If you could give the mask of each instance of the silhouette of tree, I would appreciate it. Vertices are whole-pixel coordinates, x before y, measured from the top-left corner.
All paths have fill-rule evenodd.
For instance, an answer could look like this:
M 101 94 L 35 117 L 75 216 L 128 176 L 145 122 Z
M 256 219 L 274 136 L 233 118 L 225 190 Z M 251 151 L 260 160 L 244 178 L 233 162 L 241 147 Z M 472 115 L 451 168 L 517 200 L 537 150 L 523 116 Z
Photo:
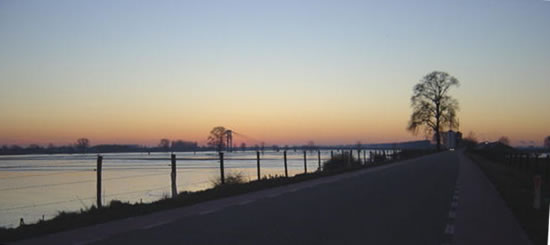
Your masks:
M 510 145 L 510 141 L 508 137 L 504 136 L 503 136 L 499 138 L 498 142 L 505 145 L 509 146 Z
M 444 72 L 435 71 L 428 74 L 421 79 L 419 83 L 414 86 L 413 95 L 411 98 L 411 106 L 413 110 L 407 129 L 416 135 L 419 130 L 423 129 L 427 136 L 435 132 L 435 138 L 438 151 L 441 149 L 441 136 L 440 132 L 448 128 L 452 129 L 458 127 L 458 121 L 456 117 L 456 112 L 458 109 L 458 101 L 447 94 L 451 86 L 459 86 L 459 81 L 452 76 Z
M 170 140 L 165 138 L 161 139 L 159 144 L 158 147 L 163 150 L 166 151 L 168 151 L 170 148 Z
M 550 149 L 550 136 L 547 136 L 544 140 L 544 145 L 545 147 Z
M 85 152 L 88 147 L 89 147 L 90 143 L 89 139 L 85 138 L 78 138 L 76 144 L 76 148 L 82 152 Z
M 208 137 L 208 143 L 207 141 L 208 146 L 213 147 L 219 152 L 223 151 L 225 147 L 226 133 L 226 129 L 221 126 L 217 126 L 219 127 L 215 127 L 210 131 L 210 135 Z
M 312 140 L 310 140 L 305 147 L 305 150 L 311 151 L 311 152 L 315 150 L 316 147 L 314 141 Z
M 261 142 L 260 145 L 260 150 L 263 156 L 264 153 L 265 147 L 265 142 Z

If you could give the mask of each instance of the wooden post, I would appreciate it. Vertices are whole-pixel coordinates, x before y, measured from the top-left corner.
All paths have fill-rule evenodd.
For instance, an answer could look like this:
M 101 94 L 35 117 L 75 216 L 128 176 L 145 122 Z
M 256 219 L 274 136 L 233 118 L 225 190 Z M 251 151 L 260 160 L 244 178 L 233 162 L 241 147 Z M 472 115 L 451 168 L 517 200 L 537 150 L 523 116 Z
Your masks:
M 321 154 L 319 149 L 318 154 L 318 170 L 321 170 Z
M 361 150 L 359 149 L 357 150 L 358 156 L 358 161 L 361 162 Z
M 371 151 L 373 150 L 369 151 L 369 160 L 372 164 L 374 162 L 373 151 Z
M 303 173 L 307 173 L 307 162 L 306 151 L 303 152 L 304 162 L 304 170 L 305 172 Z
M 255 152 L 257 153 L 257 179 L 259 180 L 261 179 L 260 168 L 260 153 L 259 151 Z
M 366 157 L 366 151 L 367 150 L 363 151 L 363 163 L 365 166 L 367 162 Z
M 102 207 L 101 191 L 102 173 L 102 161 L 103 157 L 99 155 L 97 157 L 97 166 L 96 170 L 97 174 L 97 207 L 100 208 Z
M 221 182 L 222 186 L 225 182 L 224 175 L 224 154 L 223 152 L 219 152 L 220 162 L 220 164 Z
M 346 152 L 347 160 L 347 164 L 349 169 L 351 166 L 351 162 L 352 152 L 351 150 L 348 152 Z
M 535 174 L 542 175 L 542 172 L 540 168 L 540 158 L 537 154 L 536 152 L 535 154 Z
M 171 186 L 172 198 L 175 198 L 177 195 L 176 175 L 176 156 L 175 154 L 171 154 Z
M 333 151 L 331 149 L 330 154 L 332 160 L 333 157 Z
M 285 177 L 288 177 L 287 161 L 287 152 L 285 149 L 284 154 L 284 163 L 285 173 Z

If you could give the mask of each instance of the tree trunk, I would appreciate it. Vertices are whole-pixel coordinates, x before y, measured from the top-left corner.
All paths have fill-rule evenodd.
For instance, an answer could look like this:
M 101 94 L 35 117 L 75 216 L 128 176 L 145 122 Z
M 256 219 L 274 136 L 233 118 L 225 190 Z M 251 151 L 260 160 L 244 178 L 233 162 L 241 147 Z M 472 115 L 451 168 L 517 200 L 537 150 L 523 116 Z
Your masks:
M 441 145 L 440 134 L 439 130 L 436 130 L 436 147 L 437 151 L 440 151 L 441 149 Z
M 435 133 L 436 135 L 436 149 L 438 152 L 441 150 L 441 146 L 440 127 L 440 119 L 441 115 L 440 108 L 439 100 L 436 104 L 436 125 Z

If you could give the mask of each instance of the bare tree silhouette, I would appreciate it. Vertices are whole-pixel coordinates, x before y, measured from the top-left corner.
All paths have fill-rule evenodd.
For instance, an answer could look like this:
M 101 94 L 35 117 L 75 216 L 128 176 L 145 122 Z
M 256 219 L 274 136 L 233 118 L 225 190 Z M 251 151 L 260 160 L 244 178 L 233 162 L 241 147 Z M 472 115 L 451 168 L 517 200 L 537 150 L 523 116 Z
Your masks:
M 503 136 L 499 138 L 498 142 L 505 145 L 509 146 L 510 145 L 510 141 L 508 137 L 507 136 Z
M 90 143 L 89 139 L 85 138 L 79 138 L 78 140 L 77 138 L 76 146 L 78 150 L 84 153 L 88 147 L 89 147 Z
M 170 147 L 170 140 L 168 139 L 165 138 L 161 139 L 159 145 L 157 146 L 165 151 L 168 151 Z
M 458 127 L 458 121 L 456 117 L 456 112 L 458 109 L 458 101 L 447 94 L 451 86 L 459 86 L 459 81 L 454 77 L 445 72 L 435 71 L 428 74 L 421 79 L 419 83 L 414 86 L 413 95 L 411 98 L 411 104 L 413 111 L 407 129 L 416 135 L 422 128 L 427 135 L 434 133 L 437 146 L 437 150 L 441 150 L 441 141 L 440 132 L 448 127 L 450 129 Z
M 217 126 L 219 127 L 215 127 L 210 131 L 210 135 L 208 137 L 208 146 L 215 147 L 218 152 L 222 152 L 225 147 L 226 133 L 226 129 L 221 126 Z

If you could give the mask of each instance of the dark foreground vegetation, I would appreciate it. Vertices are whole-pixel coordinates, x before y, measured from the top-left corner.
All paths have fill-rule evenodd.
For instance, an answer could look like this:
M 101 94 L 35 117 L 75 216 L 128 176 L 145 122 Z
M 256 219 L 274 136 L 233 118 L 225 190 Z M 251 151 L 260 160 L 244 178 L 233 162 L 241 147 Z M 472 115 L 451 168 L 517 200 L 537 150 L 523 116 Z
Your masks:
M 548 219 L 549 215 L 548 205 L 550 201 L 550 179 L 546 171 L 550 163 L 550 159 L 527 156 L 523 153 L 511 148 L 501 145 L 497 145 L 486 149 L 471 151 L 468 154 L 471 159 L 478 164 L 495 187 L 507 204 L 520 224 L 527 233 L 533 244 L 547 244 Z M 541 209 L 534 209 L 534 175 L 540 175 L 543 179 L 542 198 Z
M 334 158 L 324 163 L 326 170 L 297 175 L 293 177 L 272 176 L 256 181 L 244 182 L 242 176 L 236 174 L 228 175 L 228 180 L 223 185 L 218 181 L 213 181 L 213 188 L 194 192 L 180 192 L 176 198 L 167 198 L 151 203 L 137 203 L 133 204 L 114 200 L 106 207 L 98 208 L 94 207 L 78 212 L 61 212 L 51 220 L 39 221 L 38 223 L 22 225 L 16 228 L 0 228 L 0 242 L 4 242 L 25 239 L 46 234 L 53 233 L 129 217 L 143 215 L 158 211 L 186 206 L 217 199 L 300 182 L 347 172 L 389 164 L 401 160 L 408 159 L 432 153 L 432 150 L 403 150 L 399 154 L 391 155 L 380 154 L 373 157 L 376 161 L 364 163 L 354 159 L 350 161 L 353 165 L 348 165 L 348 159 L 342 155 L 336 154 Z

